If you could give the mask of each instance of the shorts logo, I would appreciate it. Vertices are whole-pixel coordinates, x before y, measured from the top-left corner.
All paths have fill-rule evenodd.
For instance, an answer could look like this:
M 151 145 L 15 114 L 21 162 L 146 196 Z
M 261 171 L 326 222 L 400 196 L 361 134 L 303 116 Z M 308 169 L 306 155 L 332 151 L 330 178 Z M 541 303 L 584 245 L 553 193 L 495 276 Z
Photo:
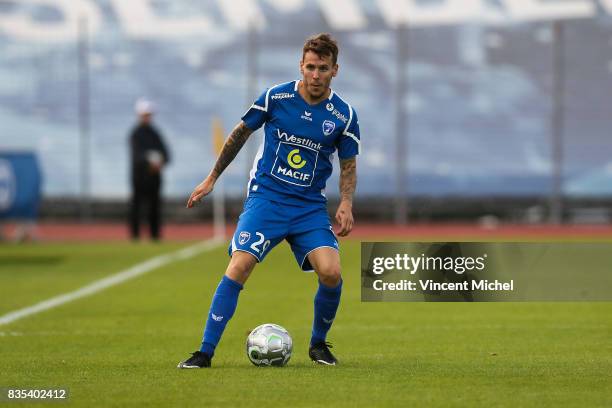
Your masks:
M 239 241 L 240 245 L 243 245 L 247 243 L 250 239 L 250 233 L 245 231 L 241 231 L 239 235 Z
M 325 120 L 323 123 L 322 128 L 323 126 L 323 132 L 325 136 L 329 136 L 334 130 L 335 128 L 335 124 L 334 122 L 329 120 Z
M 287 159 L 289 166 L 295 169 L 300 169 L 306 165 L 306 160 L 303 160 L 301 156 L 300 155 L 299 149 L 294 149 L 289 152 Z
M 327 110 L 331 112 L 332 111 L 334 110 L 334 105 L 330 102 L 331 103 L 327 103 L 326 108 Z

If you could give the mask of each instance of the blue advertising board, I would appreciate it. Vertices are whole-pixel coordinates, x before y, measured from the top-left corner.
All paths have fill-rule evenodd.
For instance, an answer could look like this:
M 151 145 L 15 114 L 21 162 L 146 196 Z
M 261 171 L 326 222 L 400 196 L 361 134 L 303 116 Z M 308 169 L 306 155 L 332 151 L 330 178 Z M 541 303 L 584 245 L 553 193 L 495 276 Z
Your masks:
M 0 219 L 32 219 L 36 218 L 41 196 L 41 190 L 42 178 L 38 162 L 34 153 L 30 152 L 4 152 L 0 151 Z

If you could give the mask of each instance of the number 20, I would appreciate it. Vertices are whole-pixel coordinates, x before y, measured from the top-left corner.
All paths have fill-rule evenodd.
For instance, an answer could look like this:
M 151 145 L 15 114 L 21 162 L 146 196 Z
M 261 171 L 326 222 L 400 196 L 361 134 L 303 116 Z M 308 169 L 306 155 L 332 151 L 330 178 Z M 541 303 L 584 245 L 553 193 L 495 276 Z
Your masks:
M 252 244 L 250 245 L 251 249 L 252 249 L 258 253 L 264 253 L 269 246 L 270 244 L 270 240 L 265 240 L 265 236 L 261 233 L 260 232 L 256 232 L 256 234 L 260 239 Z M 261 250 L 257 247 L 262 244 L 263 242 L 263 248 L 262 246 Z

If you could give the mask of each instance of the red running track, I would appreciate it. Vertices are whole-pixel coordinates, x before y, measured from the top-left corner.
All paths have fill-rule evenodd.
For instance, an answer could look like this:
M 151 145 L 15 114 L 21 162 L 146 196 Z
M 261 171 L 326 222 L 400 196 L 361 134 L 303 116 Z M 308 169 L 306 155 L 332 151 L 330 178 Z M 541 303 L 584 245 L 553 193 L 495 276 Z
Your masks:
M 390 239 L 401 239 L 423 241 L 441 239 L 445 240 L 504 239 L 521 239 L 540 238 L 561 239 L 565 238 L 600 239 L 612 238 L 612 225 L 574 225 L 564 226 L 542 225 L 501 225 L 493 227 L 486 227 L 473 224 L 417 224 L 399 227 L 387 224 L 357 224 L 349 237 L 363 240 Z M 128 229 L 124 224 L 114 223 L 42 223 L 32 227 L 31 235 L 37 240 L 44 241 L 120 241 L 129 239 Z M 212 224 L 201 224 L 176 224 L 166 225 L 163 229 L 163 239 L 173 241 L 184 241 L 203 240 L 213 236 Z M 4 236 L 9 239 L 15 236 L 18 231 L 18 226 L 14 224 L 4 225 Z M 235 226 L 231 225 L 226 228 L 226 237 L 233 233 Z M 145 229 L 142 239 L 148 239 Z

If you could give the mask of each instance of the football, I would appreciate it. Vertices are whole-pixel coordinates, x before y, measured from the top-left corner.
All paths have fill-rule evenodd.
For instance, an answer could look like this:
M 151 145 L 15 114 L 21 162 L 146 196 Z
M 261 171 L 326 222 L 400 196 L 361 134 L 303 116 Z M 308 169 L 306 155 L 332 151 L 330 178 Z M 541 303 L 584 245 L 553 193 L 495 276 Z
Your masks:
M 268 323 L 257 327 L 247 336 L 246 346 L 247 356 L 252 363 L 257 366 L 283 366 L 287 364 L 292 354 L 292 339 L 288 331 L 279 325 Z

